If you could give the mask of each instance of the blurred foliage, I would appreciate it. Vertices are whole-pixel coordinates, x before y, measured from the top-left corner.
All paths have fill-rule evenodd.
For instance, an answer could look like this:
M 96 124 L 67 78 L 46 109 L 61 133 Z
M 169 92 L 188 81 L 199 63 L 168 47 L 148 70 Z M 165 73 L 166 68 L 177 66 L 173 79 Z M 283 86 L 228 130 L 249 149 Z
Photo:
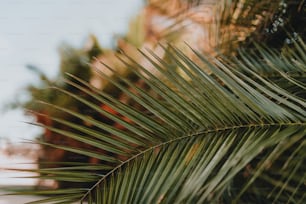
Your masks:
M 54 109 L 47 108 L 39 102 L 42 101 L 65 107 L 70 107 L 74 110 L 92 117 L 96 114 L 94 113 L 81 103 L 52 87 L 60 88 L 67 91 L 86 96 L 74 87 L 65 82 L 68 76 L 67 73 L 73 74 L 73 75 L 81 78 L 88 83 L 92 75 L 92 71 L 90 64 L 94 57 L 103 53 L 103 51 L 98 42 L 95 36 L 91 35 L 88 39 L 83 48 L 74 48 L 66 44 L 62 44 L 59 49 L 60 63 L 59 72 L 55 79 L 50 79 L 36 67 L 32 65 L 28 65 L 28 68 L 36 73 L 40 78 L 40 83 L 37 85 L 30 85 L 27 89 L 31 96 L 30 100 L 21 105 L 26 109 L 28 114 L 35 116 L 37 122 L 45 125 L 59 128 L 63 126 L 58 123 L 50 119 L 50 117 L 57 117 L 68 120 L 77 124 L 84 123 L 68 114 Z M 64 161 L 89 162 L 89 158 L 50 147 L 42 146 L 42 153 L 39 158 L 40 168 L 57 166 L 56 162 Z M 65 137 L 46 128 L 44 128 L 44 132 L 37 138 L 43 142 L 49 142 L 55 144 L 69 144 L 75 147 L 84 145 L 83 144 L 72 139 Z M 65 185 L 64 181 L 61 185 Z
M 40 79 L 40 85 L 31 85 L 27 88 L 29 93 L 31 94 L 31 98 L 29 101 L 25 102 L 23 106 L 27 109 L 40 112 L 50 112 L 44 109 L 44 107 L 34 102 L 37 101 L 45 101 L 60 105 L 67 107 L 71 106 L 76 107 L 78 106 L 75 102 L 65 95 L 60 93 L 54 89 L 50 89 L 50 87 L 55 86 L 60 87 L 68 91 L 77 91 L 68 84 L 64 82 L 64 79 L 67 78 L 67 73 L 80 77 L 86 81 L 89 81 L 92 75 L 92 71 L 90 67 L 90 63 L 92 58 L 103 52 L 99 45 L 95 36 L 90 36 L 87 43 L 89 46 L 79 49 L 74 48 L 69 45 L 65 44 L 61 45 L 59 49 L 60 59 L 60 63 L 59 72 L 55 79 L 50 79 L 41 71 L 36 67 L 32 65 L 28 65 L 27 67 L 38 75 Z

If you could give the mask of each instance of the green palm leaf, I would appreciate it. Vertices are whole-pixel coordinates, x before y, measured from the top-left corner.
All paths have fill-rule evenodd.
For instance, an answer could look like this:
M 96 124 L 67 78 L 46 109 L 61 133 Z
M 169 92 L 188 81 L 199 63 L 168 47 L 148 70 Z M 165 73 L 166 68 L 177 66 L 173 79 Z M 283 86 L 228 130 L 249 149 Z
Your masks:
M 220 36 L 216 36 L 219 42 L 217 49 L 221 53 L 215 57 L 208 57 L 191 48 L 192 57 L 171 44 L 163 47 L 165 54 L 163 58 L 149 50 L 140 52 L 155 70 L 150 70 L 124 52 L 118 58 L 126 68 L 128 74 L 123 76 L 113 67 L 106 66 L 113 75 L 108 75 L 98 71 L 102 79 L 109 82 L 109 86 L 123 93 L 129 100 L 124 102 L 118 98 L 118 94 L 111 93 L 111 89 L 103 91 L 97 89 L 85 80 L 68 73 L 65 83 L 70 89 L 52 87 L 52 93 L 59 96 L 66 96 L 70 104 L 81 104 L 87 111 L 61 106 L 65 101 L 52 102 L 52 100 L 38 101 L 38 105 L 59 114 L 44 115 L 34 111 L 36 115 L 48 117 L 53 121 L 52 125 L 44 124 L 36 124 L 54 133 L 84 144 L 83 147 L 37 141 L 37 143 L 49 147 L 60 149 L 97 160 L 99 164 L 87 163 L 76 163 L 69 161 L 58 163 L 61 167 L 23 170 L 39 173 L 39 178 L 73 182 L 73 188 L 27 192 L 20 193 L 52 196 L 36 203 L 199 203 L 306 203 L 305 183 L 306 177 L 305 107 L 306 83 L 306 47 L 302 39 L 296 39 L 291 47 L 275 50 L 256 44 L 243 44 L 245 49 L 235 49 L 248 39 L 256 39 L 263 28 L 257 25 L 265 25 L 277 10 L 279 2 L 249 1 L 236 1 L 220 1 L 216 8 L 221 14 L 217 20 Z M 162 34 L 167 36 L 175 32 L 182 19 L 178 18 L 177 22 L 165 29 Z M 191 8 L 202 1 L 182 1 L 182 5 L 191 2 Z M 102 104 L 112 109 L 114 113 L 102 108 Z M 114 123 L 105 122 L 106 118 Z M 70 116 L 65 119 L 61 115 Z M 231 56 L 234 51 L 235 57 Z
M 133 100 L 133 105 L 123 103 L 109 94 L 99 91 L 86 82 L 73 75 L 68 83 L 91 98 L 90 99 L 59 89 L 61 93 L 66 94 L 94 111 L 106 116 L 121 125 L 124 129 L 114 127 L 96 119 L 90 118 L 74 110 L 46 103 L 41 103 L 91 124 L 90 128 L 85 125 L 78 125 L 53 116 L 53 120 L 67 127 L 65 130 L 44 126 L 46 128 L 94 147 L 90 150 L 59 145 L 40 143 L 95 158 L 101 161 L 100 170 L 90 171 L 93 167 L 89 165 L 80 165 L 73 168 L 68 166 L 60 168 L 38 170 L 44 178 L 82 182 L 93 181 L 90 189 L 76 188 L 69 190 L 40 191 L 39 194 L 58 196 L 41 202 L 67 203 L 74 201 L 93 203 L 203 203 L 258 202 L 262 203 L 279 202 L 287 202 L 301 203 L 305 202 L 305 174 L 306 170 L 305 115 L 305 89 L 304 83 L 306 57 L 302 54 L 299 58 L 295 57 L 298 53 L 281 57 L 276 52 L 258 46 L 257 51 L 261 56 L 243 52 L 234 60 L 223 57 L 208 59 L 199 53 L 195 53 L 201 61 L 198 65 L 179 50 L 172 46 L 166 50 L 167 60 L 160 59 L 152 53 L 152 57 L 145 55 L 159 72 L 161 77 L 155 76 L 131 58 L 127 57 L 121 59 L 135 76 L 150 88 L 145 90 L 135 84 L 131 79 L 118 75 L 116 80 L 101 73 L 101 77 L 109 81 Z M 105 104 L 130 120 L 128 121 L 117 115 L 112 115 L 96 104 Z M 306 51 L 303 41 L 295 45 L 297 50 Z M 211 74 L 205 73 L 208 68 Z

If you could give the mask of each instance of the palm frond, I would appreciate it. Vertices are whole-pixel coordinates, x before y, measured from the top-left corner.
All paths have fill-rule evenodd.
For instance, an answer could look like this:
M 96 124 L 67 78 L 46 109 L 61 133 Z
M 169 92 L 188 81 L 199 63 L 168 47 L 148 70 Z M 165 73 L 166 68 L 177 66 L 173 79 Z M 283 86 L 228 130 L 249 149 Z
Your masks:
M 239 57 L 232 59 L 224 57 L 209 59 L 194 51 L 200 62 L 197 64 L 178 49 L 170 45 L 165 51 L 168 58 L 162 59 L 155 55 L 142 53 L 161 75 L 157 76 L 153 74 L 135 60 L 127 56 L 120 59 L 136 77 L 149 87 L 145 89 L 138 86 L 129 78 L 116 75 L 116 71 L 109 67 L 117 78 L 112 78 L 100 72 L 101 77 L 110 82 L 133 100 L 133 104 L 126 104 L 107 93 L 96 89 L 84 80 L 71 75 L 67 83 L 78 90 L 89 98 L 57 88 L 61 92 L 71 97 L 91 110 L 116 122 L 121 127 L 115 127 L 74 110 L 42 102 L 49 107 L 66 113 L 84 122 L 81 126 L 54 116 L 50 118 L 68 128 L 62 129 L 44 125 L 50 130 L 92 146 L 91 150 L 57 144 L 40 143 L 95 158 L 101 161 L 101 170 L 90 170 L 92 165 L 70 167 L 41 169 L 42 177 L 53 179 L 67 179 L 82 182 L 94 181 L 88 189 L 41 191 L 40 194 L 60 196 L 41 201 L 59 203 L 75 200 L 91 203 L 200 203 L 211 202 L 228 203 L 232 201 L 241 202 L 259 202 L 263 203 L 278 202 L 305 202 L 305 194 L 306 150 L 305 135 L 305 96 L 299 93 L 305 93 L 304 81 L 299 76 L 305 76 L 305 45 L 301 42 L 296 44 L 296 49 L 291 56 L 281 56 L 269 49 L 258 47 L 257 52 L 263 54 L 257 55 L 241 51 Z M 104 104 L 116 111 L 117 115 L 103 109 L 100 104 Z M 277 76 L 277 80 L 273 79 L 273 74 Z M 288 90 L 286 83 L 291 83 Z

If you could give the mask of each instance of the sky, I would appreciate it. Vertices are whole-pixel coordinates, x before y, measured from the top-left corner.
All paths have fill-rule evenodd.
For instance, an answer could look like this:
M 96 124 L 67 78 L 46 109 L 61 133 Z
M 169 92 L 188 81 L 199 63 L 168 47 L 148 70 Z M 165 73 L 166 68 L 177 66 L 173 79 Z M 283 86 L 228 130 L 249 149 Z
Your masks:
M 76 47 L 81 47 L 89 33 L 96 35 L 102 47 L 111 47 L 114 42 L 114 36 L 120 34 L 124 34 L 132 17 L 136 15 L 143 5 L 144 0 L 55 0 L 0 0 L 0 147 L 8 139 L 14 142 L 19 142 L 25 139 L 32 139 L 39 134 L 41 130 L 24 122 L 33 120 L 25 116 L 23 110 L 19 109 L 15 110 L 9 110 L 5 105 L 17 99 L 21 99 L 27 96 L 24 90 L 27 85 L 38 82 L 38 77 L 26 68 L 27 64 L 35 65 L 45 72 L 48 76 L 53 77 L 56 75 L 59 69 L 59 56 L 57 51 L 59 46 L 64 42 Z

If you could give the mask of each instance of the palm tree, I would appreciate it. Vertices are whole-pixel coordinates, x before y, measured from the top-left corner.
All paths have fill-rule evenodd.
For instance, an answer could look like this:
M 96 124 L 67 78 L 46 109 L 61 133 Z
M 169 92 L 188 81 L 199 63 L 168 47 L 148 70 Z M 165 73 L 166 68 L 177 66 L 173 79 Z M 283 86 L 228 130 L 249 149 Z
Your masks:
M 172 44 L 160 44 L 163 55 L 156 54 L 152 51 L 139 51 L 143 58 L 149 63 L 150 69 L 123 51 L 117 58 L 129 71 L 129 78 L 107 64 L 103 66 L 110 74 L 97 70 L 99 76 L 129 98 L 128 102 L 94 86 L 77 76 L 69 74 L 65 82 L 82 94 L 77 94 L 58 87 L 52 87 L 72 99 L 113 122 L 109 123 L 89 117 L 77 110 L 46 102 L 40 101 L 40 104 L 84 122 L 76 124 L 68 120 L 53 115 L 50 119 L 65 128 L 41 125 L 45 128 L 93 147 L 92 149 L 54 144 L 38 141 L 41 144 L 101 160 L 98 164 L 62 162 L 62 167 L 33 170 L 40 173 L 42 178 L 79 183 L 91 183 L 90 187 L 73 187 L 48 191 L 35 191 L 30 194 L 49 195 L 57 195 L 39 202 L 68 203 L 78 201 L 82 203 L 247 203 L 306 203 L 306 180 L 305 95 L 306 47 L 304 43 L 305 29 L 293 32 L 286 27 L 287 32 L 283 31 L 283 43 L 272 48 L 265 45 L 280 39 L 274 28 L 280 29 L 279 18 L 286 19 L 277 12 L 283 8 L 284 4 L 261 1 L 225 1 L 220 1 L 219 35 L 213 56 L 191 47 L 188 53 Z M 295 13 L 305 14 L 305 2 L 290 1 L 285 8 Z M 305 20 L 304 16 L 296 17 L 301 21 Z M 284 23 L 289 26 L 291 17 Z

